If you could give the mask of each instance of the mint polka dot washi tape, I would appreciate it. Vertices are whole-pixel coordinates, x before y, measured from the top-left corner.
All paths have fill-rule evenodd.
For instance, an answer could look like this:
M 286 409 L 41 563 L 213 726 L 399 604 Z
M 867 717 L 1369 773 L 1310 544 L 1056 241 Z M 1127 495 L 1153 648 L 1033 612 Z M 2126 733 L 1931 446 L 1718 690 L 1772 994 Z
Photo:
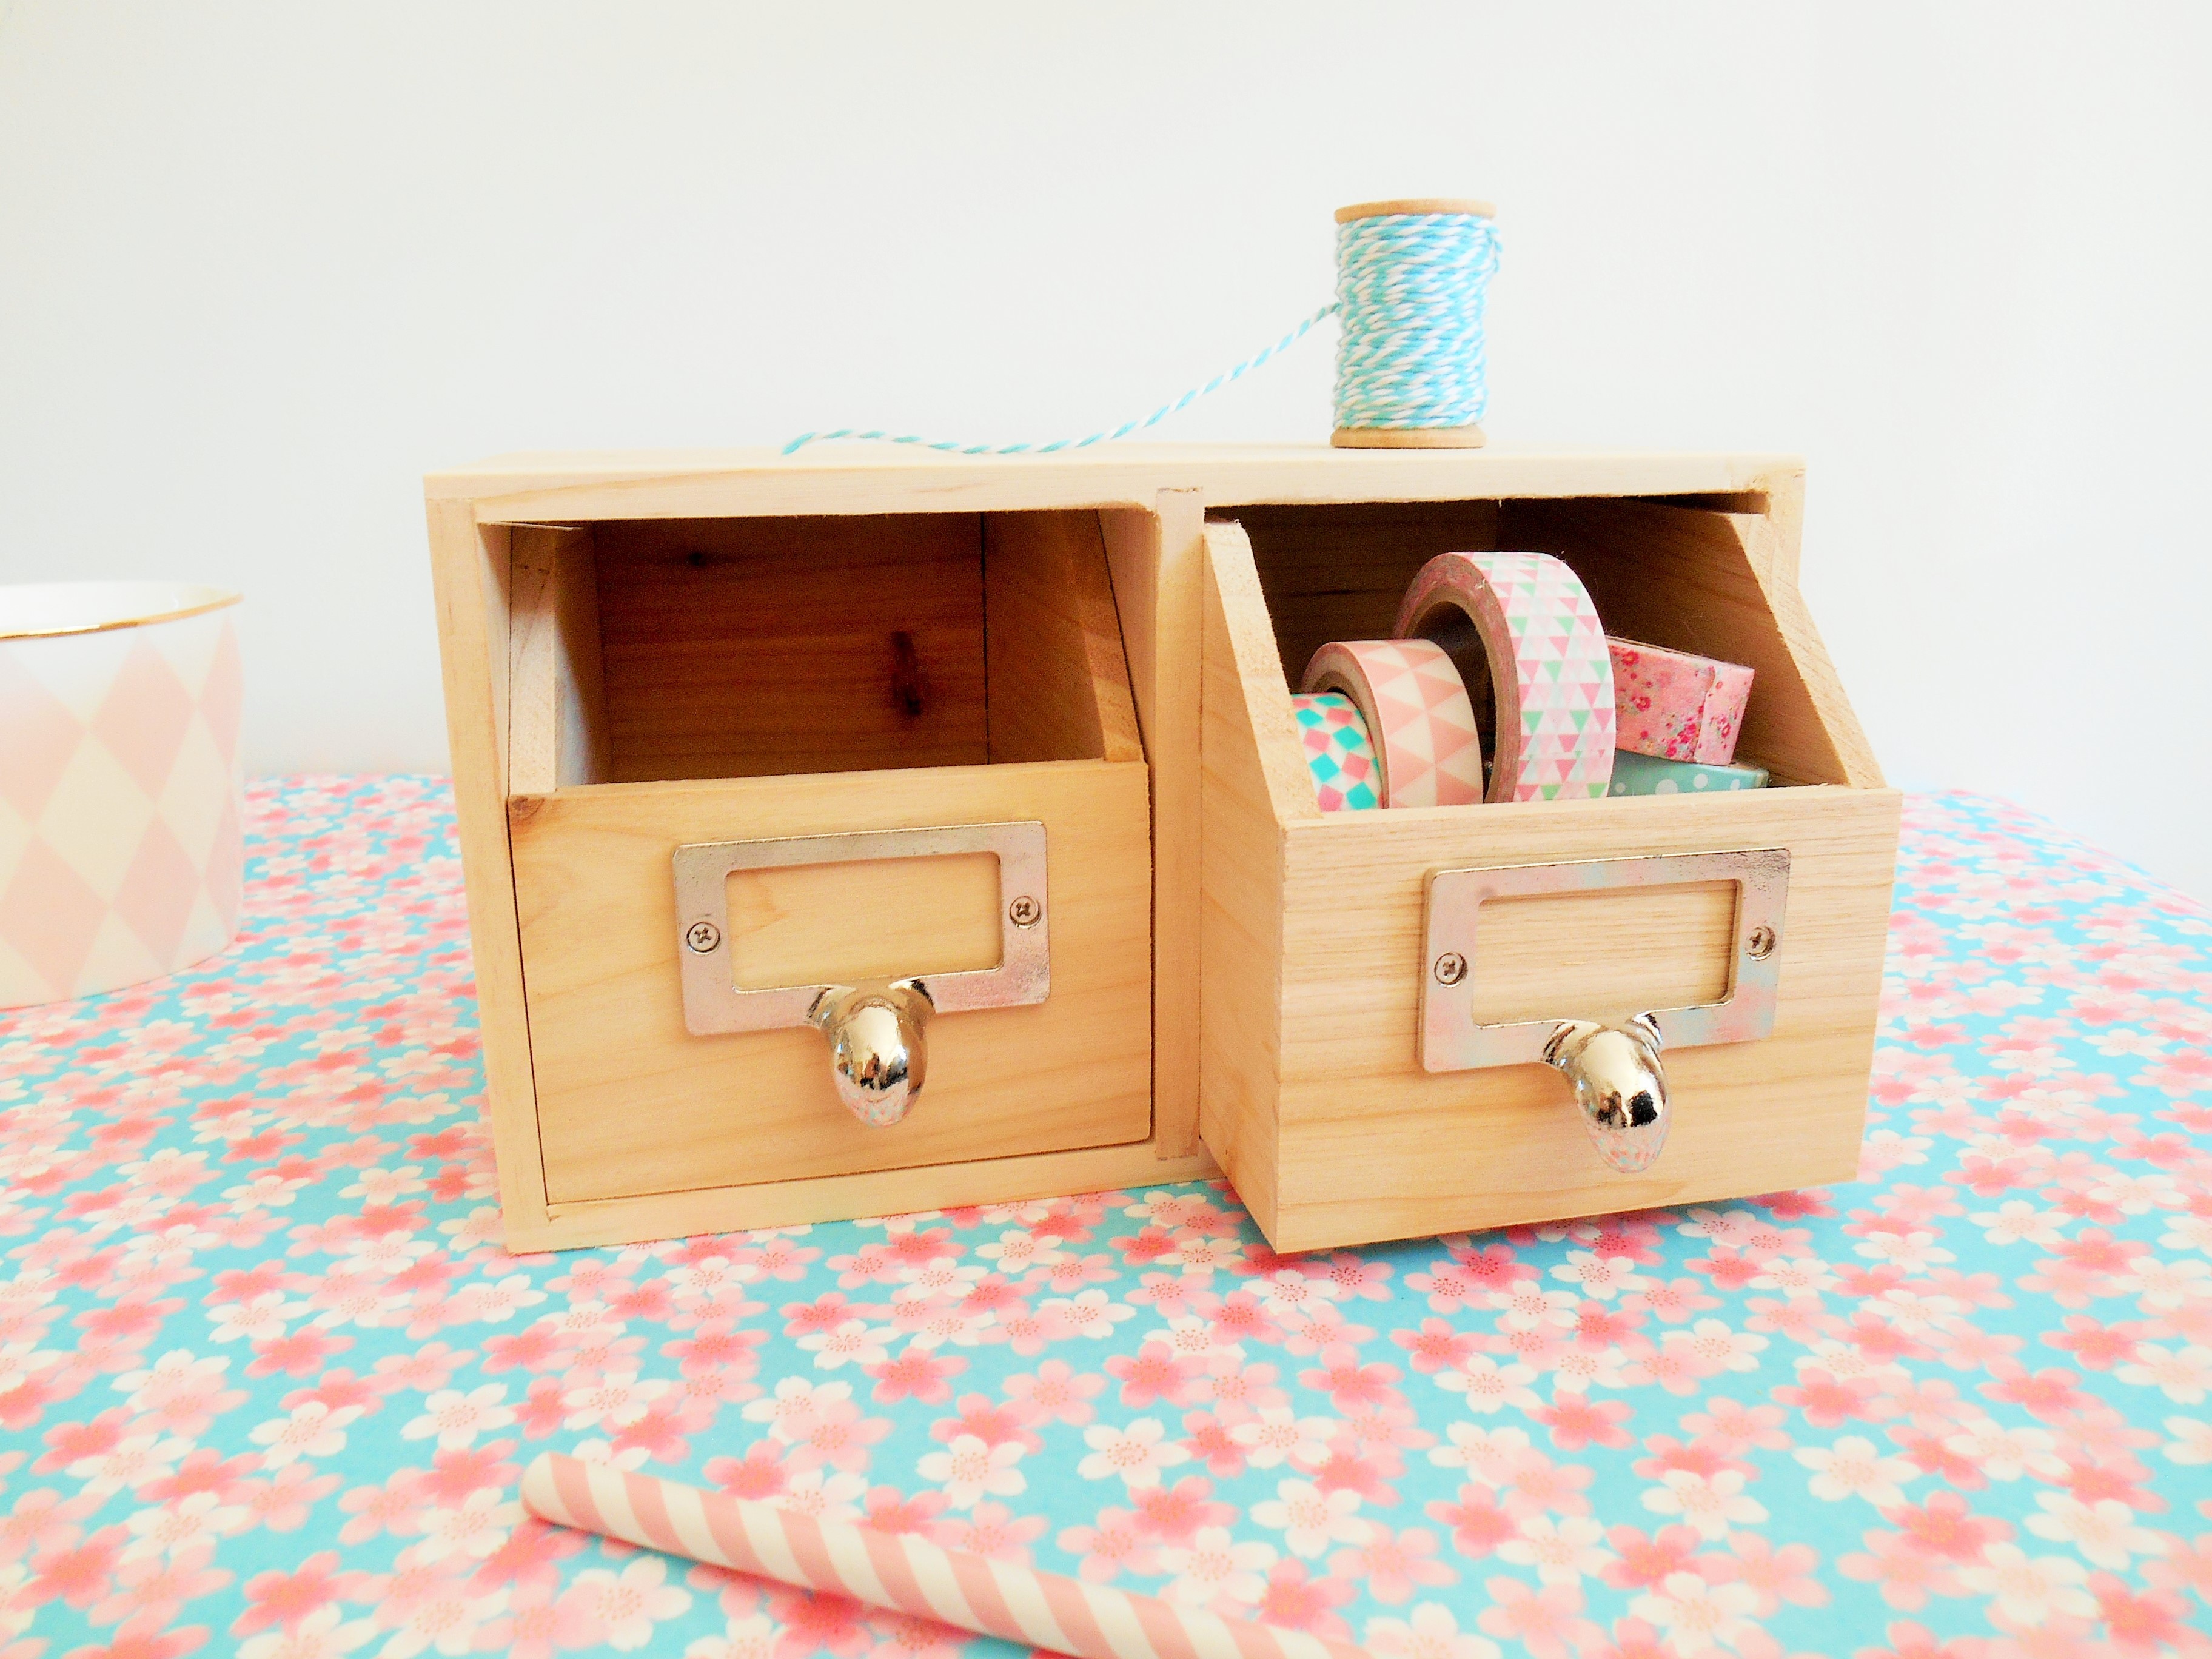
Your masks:
M 1494 704 L 1496 732 L 1486 799 L 1493 802 L 1603 797 L 1611 782 L 1615 746 L 1615 697 L 1610 654 L 1595 603 L 1567 563 L 1543 552 L 1502 551 L 1441 553 L 1423 567 L 1406 595 L 1393 630 L 1397 638 L 1431 640 L 1450 654 L 1480 717 L 1486 701 Z
M 1719 793 L 1765 787 L 1769 776 L 1765 769 L 1706 764 L 1694 762 L 1667 760 L 1622 750 L 1615 754 L 1610 793 L 1614 796 Z
M 1380 766 L 1369 730 L 1358 706 L 1340 692 L 1293 696 L 1293 705 L 1320 805 L 1324 811 L 1370 810 L 1382 805 Z

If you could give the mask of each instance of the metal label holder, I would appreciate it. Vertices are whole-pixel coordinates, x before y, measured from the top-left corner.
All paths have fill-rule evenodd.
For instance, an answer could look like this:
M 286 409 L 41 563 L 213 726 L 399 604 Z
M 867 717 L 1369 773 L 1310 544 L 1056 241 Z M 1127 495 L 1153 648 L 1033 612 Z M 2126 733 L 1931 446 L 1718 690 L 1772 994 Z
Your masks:
M 988 853 L 998 858 L 1000 963 L 994 968 L 911 977 L 939 1013 L 1040 1004 L 1049 995 L 1049 905 L 1045 825 L 1039 820 L 687 844 L 672 854 L 678 933 L 673 942 L 679 962 L 686 1028 L 694 1035 L 706 1036 L 805 1026 L 820 1000 L 842 988 L 828 983 L 745 989 L 735 983 L 726 884 L 730 874 L 743 870 Z
M 1791 861 L 1785 848 L 1431 872 L 1426 882 L 1425 945 L 1421 963 L 1420 1056 L 1425 1070 L 1439 1073 L 1547 1060 L 1546 1047 L 1563 1025 L 1586 1011 L 1563 1008 L 1559 1018 L 1490 1024 L 1478 1022 L 1473 1004 L 1474 964 L 1480 961 L 1480 908 L 1491 899 L 1728 881 L 1738 888 L 1729 994 L 1716 1003 L 1649 1011 L 1668 1048 L 1755 1040 L 1771 1032 L 1778 996 L 1782 929 Z M 1443 980 L 1450 957 L 1459 959 L 1455 977 Z

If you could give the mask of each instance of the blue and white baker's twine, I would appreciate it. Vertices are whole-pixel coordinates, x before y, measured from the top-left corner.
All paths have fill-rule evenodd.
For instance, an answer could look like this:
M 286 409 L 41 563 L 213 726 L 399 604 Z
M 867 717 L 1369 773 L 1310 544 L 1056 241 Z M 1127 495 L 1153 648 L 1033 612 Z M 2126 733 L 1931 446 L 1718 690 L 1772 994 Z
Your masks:
M 1487 409 L 1484 319 L 1488 283 L 1498 268 L 1500 246 L 1492 221 L 1472 214 L 1438 214 L 1363 216 L 1339 225 L 1337 303 L 1341 328 L 1334 399 L 1335 424 L 1340 428 L 1417 428 L 1465 427 L 1479 421 Z
M 801 434 L 783 447 L 787 455 L 810 443 L 841 440 L 889 442 L 966 455 L 1043 454 L 1087 447 L 1143 431 L 1256 368 L 1297 343 L 1326 317 L 1338 315 L 1341 329 L 1334 400 L 1335 424 L 1341 428 L 1462 428 L 1479 421 L 1486 409 L 1484 316 L 1488 284 L 1498 264 L 1499 242 L 1492 221 L 1470 214 L 1437 214 L 1364 216 L 1338 226 L 1338 296 L 1263 350 L 1141 418 L 1085 436 L 1040 444 L 975 445 L 873 429 L 843 428 Z

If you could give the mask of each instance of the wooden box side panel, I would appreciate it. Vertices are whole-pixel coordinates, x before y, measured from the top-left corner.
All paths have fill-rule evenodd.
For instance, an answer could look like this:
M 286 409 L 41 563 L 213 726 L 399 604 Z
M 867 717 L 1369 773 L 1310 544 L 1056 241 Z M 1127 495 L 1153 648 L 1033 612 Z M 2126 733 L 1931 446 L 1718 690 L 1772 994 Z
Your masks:
M 508 794 L 544 793 L 562 787 L 613 781 L 601 659 L 596 562 L 591 526 L 526 525 L 510 529 L 512 576 L 508 597 L 509 760 L 507 788 Z
M 1099 518 L 1094 511 L 986 515 L 983 520 L 988 759 L 996 763 L 1091 758 L 1141 762 L 1144 755 Z
M 1284 901 L 1279 1191 L 1273 1240 L 1280 1249 L 1306 1249 L 1660 1206 L 1850 1179 L 1856 1167 L 1881 984 L 1900 799 L 1893 792 L 1814 787 L 1707 798 L 1660 798 L 1346 815 L 1290 830 Z M 1666 1152 L 1648 1174 L 1622 1176 L 1601 1164 L 1571 1108 L 1565 1080 L 1540 1065 L 1430 1074 L 1417 1049 L 1425 875 L 1435 869 L 1771 847 L 1791 851 L 1778 1008 L 1772 1035 L 1759 1042 L 1671 1050 L 1665 1058 L 1677 1116 Z
M 1779 546 L 1784 526 L 1767 525 L 1759 515 L 1720 513 L 1646 501 L 1508 501 L 1503 511 L 1499 533 L 1510 545 L 1565 556 L 1589 587 L 1609 634 L 1748 665 L 1756 675 L 1737 750 L 1743 762 L 1768 767 L 1779 782 L 1882 787 L 1881 773 L 1796 586 L 1775 556 L 1760 556 L 1762 546 Z
M 632 1196 L 1139 1140 L 1150 1133 L 1150 884 L 1145 769 L 1140 763 L 1091 761 L 582 788 L 518 805 L 513 834 L 547 1191 L 554 1202 Z M 1042 1005 L 946 1015 L 930 1023 L 928 1088 L 906 1121 L 886 1128 L 859 1124 L 833 1096 L 823 1038 L 811 1028 L 699 1038 L 684 1027 L 671 856 L 681 843 L 1027 819 L 1047 823 L 1053 988 Z M 904 925 L 928 932 L 929 918 L 883 918 L 887 946 Z
M 1297 744 L 1289 700 L 1246 538 L 1234 525 L 1208 525 L 1205 532 L 1206 552 L 1202 670 L 1202 746 L 1200 1131 L 1205 1143 L 1270 1237 L 1276 1225 L 1281 975 L 1284 960 L 1284 819 L 1319 811 Z
M 1098 513 L 1139 726 L 1151 763 L 1153 864 L 1154 1042 L 1153 1108 L 1155 1149 L 1161 1158 L 1186 1158 L 1199 1149 L 1201 856 L 1200 686 L 1203 605 L 1203 507 L 1195 490 L 1165 490 L 1152 509 L 1107 508 Z
M 465 881 L 489 1121 L 494 1139 L 502 1212 L 509 1228 L 526 1230 L 544 1224 L 547 1212 L 505 802 L 507 783 L 510 532 L 505 526 L 477 526 L 466 501 L 433 501 L 428 507 L 428 525 L 458 828 Z

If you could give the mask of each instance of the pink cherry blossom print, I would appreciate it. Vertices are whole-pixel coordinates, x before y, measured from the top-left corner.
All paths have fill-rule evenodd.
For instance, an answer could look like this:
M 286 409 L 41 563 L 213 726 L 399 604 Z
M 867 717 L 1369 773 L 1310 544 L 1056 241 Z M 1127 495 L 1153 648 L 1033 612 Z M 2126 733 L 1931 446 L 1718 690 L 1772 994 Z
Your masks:
M 300 1656 L 669 1652 L 693 1659 L 986 1659 L 990 1645 L 945 1628 L 623 1548 L 521 1514 L 520 1467 L 546 1448 L 1363 1646 L 1382 1659 L 1872 1656 L 2190 1653 L 2212 1613 L 2212 927 L 2204 911 L 2002 804 L 1960 795 L 1909 799 L 1862 1181 L 1834 1188 L 1306 1256 L 1278 1255 L 1218 1182 L 530 1257 L 501 1249 L 453 821 L 441 784 L 398 777 L 255 785 L 240 945 L 156 985 L 0 1015 L 0 1653 Z

